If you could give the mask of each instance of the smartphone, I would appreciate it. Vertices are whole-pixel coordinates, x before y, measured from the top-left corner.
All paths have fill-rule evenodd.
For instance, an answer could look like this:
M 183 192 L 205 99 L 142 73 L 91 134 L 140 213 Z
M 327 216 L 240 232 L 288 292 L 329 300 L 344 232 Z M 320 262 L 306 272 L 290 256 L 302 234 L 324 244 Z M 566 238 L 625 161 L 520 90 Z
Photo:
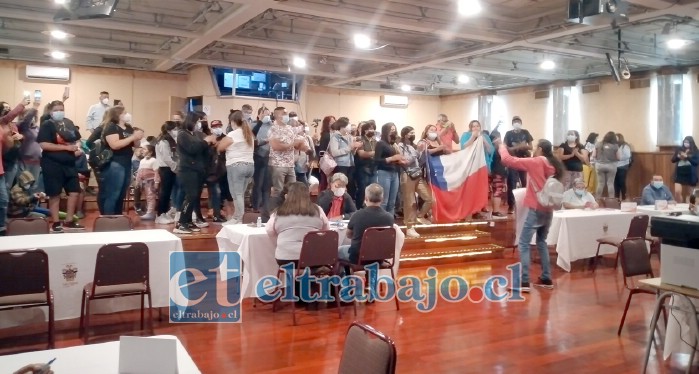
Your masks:
M 67 99 L 68 98 L 70 97 L 70 87 L 66 86 L 64 89 L 63 97 Z
M 40 90 L 35 90 L 34 93 L 34 101 L 36 102 L 40 102 L 42 98 L 42 91 Z
M 25 100 L 29 100 L 31 99 L 31 95 L 30 91 L 24 91 L 24 98 Z

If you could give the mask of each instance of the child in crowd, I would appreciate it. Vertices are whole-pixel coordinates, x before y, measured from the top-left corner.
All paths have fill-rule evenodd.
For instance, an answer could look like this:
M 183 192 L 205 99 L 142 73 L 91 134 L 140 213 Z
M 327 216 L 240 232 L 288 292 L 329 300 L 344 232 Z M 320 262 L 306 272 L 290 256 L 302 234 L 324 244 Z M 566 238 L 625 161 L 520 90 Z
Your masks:
M 146 213 L 140 217 L 143 220 L 154 220 L 156 217 L 155 211 L 157 195 L 160 181 L 159 171 L 159 167 L 155 157 L 155 147 L 149 144 L 144 146 L 145 153 L 145 157 L 140 161 L 138 170 L 136 176 L 136 185 L 146 196 Z
M 8 216 L 12 218 L 24 218 L 28 217 L 45 218 L 51 215 L 49 209 L 43 208 L 39 206 L 40 202 L 47 198 L 43 192 L 35 193 L 33 192 L 36 181 L 31 171 L 25 170 L 16 178 L 16 183 L 10 191 L 10 201 L 8 205 Z M 66 212 L 59 212 L 59 219 L 66 220 Z M 73 222 L 79 222 L 78 215 L 73 215 Z

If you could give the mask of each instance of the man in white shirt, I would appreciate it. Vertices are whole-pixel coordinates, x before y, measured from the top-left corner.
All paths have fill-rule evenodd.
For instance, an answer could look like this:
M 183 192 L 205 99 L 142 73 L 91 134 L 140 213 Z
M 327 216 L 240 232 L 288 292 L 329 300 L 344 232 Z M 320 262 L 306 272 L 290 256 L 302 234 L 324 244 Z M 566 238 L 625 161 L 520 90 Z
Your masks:
M 106 111 L 110 108 L 109 103 L 109 93 L 106 91 L 101 91 L 99 98 L 99 103 L 93 105 L 89 108 L 87 116 L 86 125 L 87 130 L 91 132 L 101 124 L 103 118 Z
M 579 178 L 574 180 L 574 187 L 564 192 L 563 197 L 563 209 L 596 209 L 599 207 L 593 195 L 586 190 L 586 186 L 583 179 Z

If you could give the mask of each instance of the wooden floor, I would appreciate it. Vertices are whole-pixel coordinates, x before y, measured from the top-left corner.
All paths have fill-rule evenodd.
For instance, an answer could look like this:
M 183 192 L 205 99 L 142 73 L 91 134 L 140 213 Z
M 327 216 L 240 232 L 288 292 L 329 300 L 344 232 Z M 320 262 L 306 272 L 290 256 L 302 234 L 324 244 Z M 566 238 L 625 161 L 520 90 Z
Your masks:
M 594 275 L 581 269 L 569 274 L 554 266 L 555 290 L 534 289 L 524 302 L 478 303 L 463 302 L 454 305 L 440 300 L 435 310 L 429 313 L 417 312 L 414 304 L 404 303 L 397 312 L 393 303 L 360 304 L 356 318 L 347 309 L 341 321 L 334 310 L 302 311 L 298 314 L 299 325 L 293 327 L 289 307 L 273 314 L 269 306 L 253 307 L 249 299 L 243 305 L 243 324 L 173 324 L 155 321 L 156 334 L 177 335 L 203 373 L 336 373 L 347 328 L 354 319 L 370 324 L 390 336 L 396 341 L 398 356 L 397 373 L 640 373 L 654 297 L 647 295 L 635 295 L 621 337 L 615 335 L 627 295 L 623 287 L 621 274 L 609 267 L 601 267 Z M 441 275 L 461 275 L 474 284 L 482 284 L 489 275 L 507 275 L 506 266 L 517 261 L 508 249 L 504 259 L 437 266 Z M 96 334 L 109 334 L 95 341 L 113 340 L 120 334 L 130 334 L 137 325 L 138 313 L 127 312 L 93 318 Z M 0 330 L 0 348 L 13 351 L 34 348 L 45 338 L 41 335 L 15 336 L 41 330 L 37 328 Z M 649 369 L 650 373 L 684 373 L 689 355 L 675 355 L 666 362 L 653 350 Z M 57 348 L 82 344 L 77 335 L 77 320 L 58 322 Z M 425 268 L 405 268 L 399 274 L 425 277 Z M 539 266 L 534 264 L 532 277 L 538 276 Z

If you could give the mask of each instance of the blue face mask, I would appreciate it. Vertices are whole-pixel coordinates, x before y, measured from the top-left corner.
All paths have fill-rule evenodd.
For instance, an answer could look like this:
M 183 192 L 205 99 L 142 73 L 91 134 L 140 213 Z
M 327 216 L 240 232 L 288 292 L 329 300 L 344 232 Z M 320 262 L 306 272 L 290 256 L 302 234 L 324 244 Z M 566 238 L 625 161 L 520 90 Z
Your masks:
M 266 124 L 270 122 L 271 120 L 270 116 L 268 115 L 267 115 L 263 117 L 261 121 L 262 121 L 263 124 Z
M 51 118 L 56 121 L 60 121 L 64 120 L 65 117 L 65 113 L 62 111 L 51 112 Z
M 282 122 L 286 124 L 288 124 L 290 120 L 290 117 L 287 115 L 286 115 L 282 117 Z
M 584 195 L 585 191 L 585 189 L 574 189 L 575 194 L 580 197 L 582 197 Z
M 653 181 L 652 184 L 654 188 L 658 189 L 662 188 L 664 184 L 662 183 L 664 182 L 657 181 Z

